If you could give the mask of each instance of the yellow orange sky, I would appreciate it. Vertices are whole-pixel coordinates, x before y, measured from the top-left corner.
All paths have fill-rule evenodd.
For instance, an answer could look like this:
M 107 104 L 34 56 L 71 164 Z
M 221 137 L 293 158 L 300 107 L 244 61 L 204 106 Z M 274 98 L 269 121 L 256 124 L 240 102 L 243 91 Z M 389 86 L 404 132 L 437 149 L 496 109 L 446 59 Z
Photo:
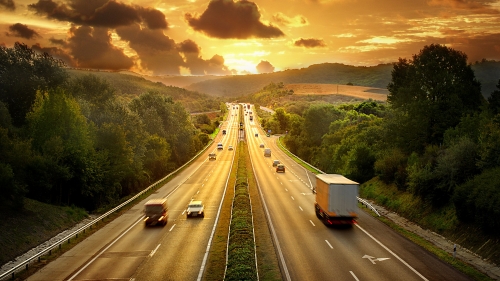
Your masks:
M 107 69 L 126 69 L 154 75 L 184 75 L 261 73 L 302 67 L 325 62 L 332 62 L 366 66 L 395 62 L 399 57 L 410 58 L 428 44 L 444 44 L 467 54 L 470 62 L 486 59 L 500 61 L 500 0 L 266 0 L 245 1 L 227 0 L 172 0 L 168 1 L 150 0 L 0 0 L 0 44 L 10 48 L 19 41 L 39 51 L 44 51 L 64 60 L 72 67 Z

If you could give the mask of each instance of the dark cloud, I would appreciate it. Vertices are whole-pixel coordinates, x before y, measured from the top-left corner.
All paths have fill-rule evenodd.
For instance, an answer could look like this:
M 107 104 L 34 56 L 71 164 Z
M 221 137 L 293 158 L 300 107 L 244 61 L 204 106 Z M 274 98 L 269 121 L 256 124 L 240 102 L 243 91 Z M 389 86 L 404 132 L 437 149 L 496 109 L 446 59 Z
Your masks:
M 53 44 L 57 45 L 61 45 L 61 46 L 65 47 L 67 46 L 67 42 L 65 40 L 61 39 L 50 38 L 49 41 Z
M 492 2 L 491 0 L 481 1 L 454 0 L 430 0 L 427 5 L 434 6 L 439 6 L 447 8 L 451 8 L 457 10 L 462 10 L 471 11 L 475 13 L 488 14 L 496 14 L 500 13 L 499 10 L 491 6 Z
M 57 3 L 52 0 L 39 0 L 34 4 L 30 4 L 29 8 L 36 11 L 37 14 L 45 15 L 49 18 L 56 19 L 60 21 L 66 21 L 80 25 L 86 25 L 113 28 L 130 25 L 134 23 L 140 23 L 145 22 L 148 27 L 152 29 L 166 29 L 168 26 L 164 15 L 159 11 L 155 9 L 129 5 L 115 1 L 109 0 L 110 1 L 98 0 L 91 1 L 83 0 L 72 0 L 69 4 Z
M 68 41 L 68 47 L 76 63 L 76 67 L 114 70 L 129 69 L 134 65 L 134 61 L 129 57 L 124 54 L 123 50 L 116 47 L 111 43 L 111 36 L 107 28 L 94 28 L 86 26 L 78 27 L 73 26 L 70 30 L 70 37 Z
M 186 40 L 178 44 L 178 48 L 179 52 L 184 53 L 194 53 L 199 54 L 200 50 L 199 46 L 193 41 L 191 40 Z
M 15 4 L 13 0 L 0 0 L 0 7 L 2 7 L 2 6 L 8 10 L 11 10 L 12 11 L 16 9 L 16 8 Z
M 32 29 L 31 29 L 26 25 L 19 23 L 17 23 L 10 26 L 9 27 L 9 31 L 11 32 L 6 32 L 7 37 L 8 36 L 19 37 L 27 39 L 32 39 L 37 37 L 41 37 L 37 32 Z
M 192 75 L 215 74 L 231 74 L 224 64 L 224 59 L 217 55 L 209 60 L 202 59 L 200 55 L 200 48 L 193 40 L 186 40 L 180 43 L 176 44 L 174 40 L 163 34 L 162 30 L 141 29 L 139 25 L 132 25 L 130 26 L 117 28 L 116 31 L 122 40 L 129 42 L 129 46 L 137 52 L 139 60 L 140 66 L 143 70 L 152 72 L 156 75 L 179 75 L 182 67 L 188 69 Z
M 270 38 L 284 36 L 284 33 L 278 28 L 271 25 L 267 26 L 260 22 L 260 13 L 256 4 L 247 0 L 243 0 L 235 2 L 232 0 L 211 0 L 208 7 L 201 16 L 196 17 L 188 13 L 184 16 L 188 23 L 194 30 L 202 32 L 208 36 L 225 39 Z
M 294 46 L 310 48 L 321 47 L 326 47 L 326 46 L 325 42 L 321 39 L 315 39 L 313 38 L 305 39 L 302 38 L 294 42 Z
M 139 25 L 132 25 L 130 26 L 117 28 L 116 31 L 122 40 L 129 42 L 129 46 L 138 53 L 140 67 L 146 71 L 151 71 L 157 75 L 173 75 L 180 74 L 180 67 L 183 63 L 182 58 L 176 49 L 175 41 L 164 35 L 162 31 L 160 30 L 141 29 Z
M 77 66 L 71 55 L 66 52 L 65 50 L 55 47 L 43 47 L 38 43 L 32 46 L 33 50 L 38 52 L 41 53 L 46 53 L 57 59 L 64 61 L 67 66 L 69 66 L 73 67 Z
M 274 72 L 275 67 L 270 63 L 267 61 L 261 61 L 256 67 L 258 73 L 270 73 Z

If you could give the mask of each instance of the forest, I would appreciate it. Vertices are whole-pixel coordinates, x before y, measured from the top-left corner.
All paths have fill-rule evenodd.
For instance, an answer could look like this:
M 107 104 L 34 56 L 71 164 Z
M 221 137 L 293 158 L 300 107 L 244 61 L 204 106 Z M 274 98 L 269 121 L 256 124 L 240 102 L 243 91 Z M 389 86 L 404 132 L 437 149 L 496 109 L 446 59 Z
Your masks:
M 368 101 L 338 105 L 322 102 L 281 103 L 273 115 L 260 120 L 264 129 L 284 135 L 284 143 L 291 152 L 325 172 L 342 174 L 362 184 L 375 178 L 404 192 L 408 192 L 421 199 L 424 204 L 436 209 L 452 204 L 459 222 L 475 225 L 487 234 L 496 234 L 500 228 L 500 78 L 496 88 L 486 100 L 481 93 L 481 86 L 467 60 L 466 54 L 441 45 L 428 45 L 410 59 L 401 59 L 393 65 L 387 103 Z M 268 106 L 270 101 L 292 94 L 284 90 L 284 83 L 271 83 L 258 92 L 245 98 L 257 104 Z
M 153 183 L 189 160 L 209 142 L 209 136 L 195 127 L 188 112 L 182 104 L 164 93 L 152 90 L 125 99 L 117 94 L 117 90 L 105 79 L 93 74 L 71 75 L 61 62 L 46 54 L 38 54 L 24 44 L 18 43 L 12 48 L 0 46 L 0 207 L 11 210 L 22 209 L 24 197 L 51 204 L 80 207 L 90 212 L 113 204 Z M 180 97 L 185 92 L 179 88 Z

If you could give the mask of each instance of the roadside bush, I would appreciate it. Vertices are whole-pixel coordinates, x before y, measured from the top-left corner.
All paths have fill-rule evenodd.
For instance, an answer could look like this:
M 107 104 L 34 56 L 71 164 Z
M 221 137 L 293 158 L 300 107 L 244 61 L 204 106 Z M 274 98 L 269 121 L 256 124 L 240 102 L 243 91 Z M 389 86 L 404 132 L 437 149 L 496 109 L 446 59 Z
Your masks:
M 385 184 L 395 183 L 399 190 L 406 190 L 406 182 L 408 175 L 406 170 L 407 162 L 407 158 L 401 150 L 397 148 L 393 148 L 385 151 L 381 153 L 381 155 L 375 163 L 374 168 L 375 173 Z
M 486 171 L 461 185 L 456 187 L 453 199 L 455 206 L 458 219 L 463 222 L 473 223 L 481 227 L 484 232 L 489 234 L 498 233 L 500 229 L 500 166 Z

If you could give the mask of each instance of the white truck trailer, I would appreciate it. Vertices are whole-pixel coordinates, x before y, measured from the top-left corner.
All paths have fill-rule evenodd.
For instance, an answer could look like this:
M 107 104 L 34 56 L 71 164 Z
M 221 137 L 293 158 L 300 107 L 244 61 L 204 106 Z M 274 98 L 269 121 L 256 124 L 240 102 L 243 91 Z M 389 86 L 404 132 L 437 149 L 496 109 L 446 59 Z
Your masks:
M 358 209 L 357 200 L 359 184 L 341 175 L 335 174 L 318 174 L 316 177 L 316 194 L 315 211 L 318 218 L 326 225 L 350 225 L 354 224 L 357 217 Z

